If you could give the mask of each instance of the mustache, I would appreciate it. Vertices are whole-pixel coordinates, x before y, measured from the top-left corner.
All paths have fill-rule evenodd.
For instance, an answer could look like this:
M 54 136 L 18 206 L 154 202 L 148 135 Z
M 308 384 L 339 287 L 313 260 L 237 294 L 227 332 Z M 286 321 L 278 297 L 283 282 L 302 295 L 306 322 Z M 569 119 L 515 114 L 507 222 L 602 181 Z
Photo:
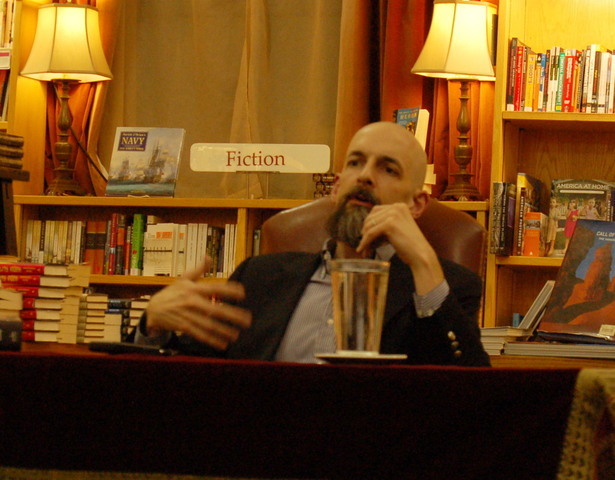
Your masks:
M 364 202 L 370 203 L 373 206 L 381 204 L 380 199 L 370 190 L 360 186 L 357 186 L 345 195 L 341 203 L 342 206 L 346 207 L 349 202 L 354 199 Z

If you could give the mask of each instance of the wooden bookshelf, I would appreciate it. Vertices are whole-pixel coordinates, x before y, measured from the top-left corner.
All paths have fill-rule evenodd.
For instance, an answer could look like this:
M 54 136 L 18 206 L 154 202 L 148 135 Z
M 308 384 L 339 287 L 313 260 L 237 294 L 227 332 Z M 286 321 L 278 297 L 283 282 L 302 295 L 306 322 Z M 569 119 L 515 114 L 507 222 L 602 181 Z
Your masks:
M 158 216 L 165 221 L 180 223 L 203 222 L 221 226 L 228 222 L 237 224 L 236 265 L 252 254 L 254 230 L 261 226 L 266 219 L 279 211 L 304 204 L 311 200 L 281 199 L 244 199 L 121 197 L 14 195 L 16 223 L 18 227 L 18 243 L 20 247 L 20 255 L 24 253 L 25 229 L 29 219 L 76 220 L 107 220 L 113 212 L 128 214 L 141 213 Z M 152 277 L 117 275 L 93 275 L 90 280 L 92 284 L 109 293 L 121 293 L 132 296 L 148 293 L 171 283 L 174 279 L 170 277 Z M 456 209 L 466 211 L 484 222 L 487 208 L 487 202 L 443 202 Z M 207 281 L 224 281 L 221 279 L 207 279 Z
M 593 2 L 582 0 L 555 0 L 551 2 L 540 0 L 500 0 L 499 5 L 492 164 L 491 181 L 515 182 L 517 173 L 524 172 L 539 178 L 548 189 L 555 178 L 593 178 L 615 181 L 615 163 L 612 158 L 612 152 L 615 148 L 615 114 L 607 114 L 506 111 L 506 92 L 508 73 L 509 40 L 513 37 L 517 37 L 536 52 L 544 52 L 553 46 L 582 49 L 593 43 L 603 44 L 610 48 L 615 48 L 615 31 L 612 27 L 612 18 L 615 13 L 615 0 L 605 0 Z M 484 314 L 485 326 L 511 325 L 513 313 L 525 313 L 546 280 L 554 279 L 561 263 L 561 258 L 520 257 L 505 257 L 488 254 L 487 263 Z

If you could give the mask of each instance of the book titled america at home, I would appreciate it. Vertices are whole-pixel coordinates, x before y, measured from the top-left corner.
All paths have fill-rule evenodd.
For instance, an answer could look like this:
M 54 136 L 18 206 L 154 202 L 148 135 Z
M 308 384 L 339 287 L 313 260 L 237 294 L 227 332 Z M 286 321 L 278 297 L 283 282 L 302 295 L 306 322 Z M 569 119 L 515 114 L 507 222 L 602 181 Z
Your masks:
M 117 127 L 109 170 L 109 179 L 106 189 L 106 196 L 174 196 L 185 131 L 181 128 L 125 127 Z
M 544 338 L 582 342 L 596 340 L 615 342 L 615 222 L 610 222 L 595 220 L 579 219 L 562 263 L 555 280 L 554 287 L 538 329 Z

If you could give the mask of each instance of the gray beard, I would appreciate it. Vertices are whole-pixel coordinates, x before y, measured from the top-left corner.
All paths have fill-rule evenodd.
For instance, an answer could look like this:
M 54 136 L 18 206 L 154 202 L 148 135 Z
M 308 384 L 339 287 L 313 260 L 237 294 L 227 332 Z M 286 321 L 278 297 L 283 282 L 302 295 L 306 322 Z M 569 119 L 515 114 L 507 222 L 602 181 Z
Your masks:
M 354 205 L 350 205 L 342 204 L 329 218 L 327 224 L 327 230 L 329 234 L 334 240 L 343 242 L 353 248 L 357 248 L 360 242 L 362 237 L 361 233 L 364 221 L 370 210 L 365 207 Z

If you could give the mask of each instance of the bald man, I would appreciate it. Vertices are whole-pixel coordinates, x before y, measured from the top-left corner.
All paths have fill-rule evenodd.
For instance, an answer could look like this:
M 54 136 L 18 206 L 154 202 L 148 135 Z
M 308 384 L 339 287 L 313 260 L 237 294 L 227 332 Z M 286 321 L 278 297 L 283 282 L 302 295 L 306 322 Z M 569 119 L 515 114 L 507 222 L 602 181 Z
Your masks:
M 422 189 L 426 170 L 426 155 L 415 137 L 403 127 L 391 122 L 378 122 L 364 126 L 354 135 L 348 147 L 343 168 L 336 179 L 332 195 L 337 207 L 327 226 L 331 237 L 319 254 L 289 252 L 258 256 L 243 261 L 226 284 L 195 282 L 207 266 L 191 272 L 153 296 L 137 330 L 136 343 L 165 344 L 186 353 L 237 359 L 253 359 L 298 362 L 317 362 L 315 354 L 335 351 L 332 317 L 331 282 L 326 266 L 326 258 L 370 257 L 391 261 L 389 283 L 380 353 L 405 353 L 409 364 L 489 366 L 489 358 L 482 347 L 477 320 L 482 290 L 480 277 L 465 268 L 437 256 L 415 221 L 423 212 L 430 198 Z

